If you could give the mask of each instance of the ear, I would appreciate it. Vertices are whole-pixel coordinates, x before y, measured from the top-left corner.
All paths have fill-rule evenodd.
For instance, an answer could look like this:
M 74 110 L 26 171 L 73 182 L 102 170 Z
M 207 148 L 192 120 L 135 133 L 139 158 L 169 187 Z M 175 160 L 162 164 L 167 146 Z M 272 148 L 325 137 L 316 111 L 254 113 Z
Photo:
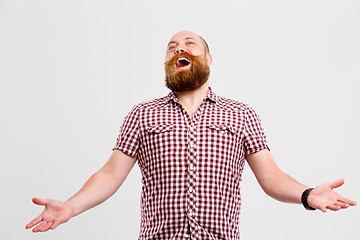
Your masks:
M 212 63 L 212 56 L 209 54 L 207 54 L 206 57 L 208 66 L 210 67 Z

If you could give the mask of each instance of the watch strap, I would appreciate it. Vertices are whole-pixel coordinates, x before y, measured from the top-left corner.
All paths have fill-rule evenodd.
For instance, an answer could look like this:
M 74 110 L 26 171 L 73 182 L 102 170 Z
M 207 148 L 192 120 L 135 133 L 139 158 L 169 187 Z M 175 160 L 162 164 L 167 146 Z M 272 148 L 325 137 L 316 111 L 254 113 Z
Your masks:
M 310 193 L 314 188 L 309 188 L 307 189 L 302 193 L 301 200 L 302 203 L 305 208 L 305 209 L 310 210 L 316 210 L 316 209 L 308 205 L 308 197 Z

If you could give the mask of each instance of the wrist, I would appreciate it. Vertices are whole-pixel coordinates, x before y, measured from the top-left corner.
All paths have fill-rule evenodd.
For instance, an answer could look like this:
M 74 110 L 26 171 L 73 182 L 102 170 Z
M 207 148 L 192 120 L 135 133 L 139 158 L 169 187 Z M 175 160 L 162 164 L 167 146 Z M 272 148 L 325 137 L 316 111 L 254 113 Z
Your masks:
M 308 203 L 308 198 L 310 194 L 313 189 L 314 188 L 309 188 L 307 189 L 303 192 L 301 197 L 301 201 L 303 205 L 306 210 L 316 210 L 315 208 L 311 207 Z
M 71 198 L 66 201 L 64 203 L 68 209 L 69 209 L 71 213 L 71 217 L 73 217 L 79 214 L 80 214 L 79 210 L 76 209 L 78 208 L 76 208 L 74 203 L 73 203 Z

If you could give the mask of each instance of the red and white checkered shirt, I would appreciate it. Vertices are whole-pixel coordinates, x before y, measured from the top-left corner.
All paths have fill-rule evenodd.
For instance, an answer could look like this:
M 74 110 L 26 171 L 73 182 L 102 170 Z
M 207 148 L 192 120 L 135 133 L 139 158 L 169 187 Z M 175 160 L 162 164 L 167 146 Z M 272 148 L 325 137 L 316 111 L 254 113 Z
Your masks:
M 227 239 L 236 240 L 240 239 L 239 226 L 239 218 L 241 201 L 240 194 L 240 185 L 242 173 L 245 162 L 245 154 L 249 154 L 268 148 L 265 135 L 258 116 L 248 105 L 215 95 L 210 87 L 207 96 L 191 119 L 173 92 L 165 97 L 136 105 L 126 117 L 122 126 L 114 149 L 118 149 L 126 154 L 136 157 L 142 174 L 141 217 L 141 222 L 139 240 L 181 240 L 190 238 L 194 240 L 214 240 Z

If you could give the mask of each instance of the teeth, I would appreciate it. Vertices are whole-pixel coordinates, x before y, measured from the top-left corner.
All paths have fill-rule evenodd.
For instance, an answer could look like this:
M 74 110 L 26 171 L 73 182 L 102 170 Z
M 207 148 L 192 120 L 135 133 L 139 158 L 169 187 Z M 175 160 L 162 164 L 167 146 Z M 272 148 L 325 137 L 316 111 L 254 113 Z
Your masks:
M 190 63 L 190 61 L 186 58 L 182 58 L 184 57 L 180 58 L 179 57 L 178 61 L 183 60 L 184 60 Z
M 191 61 L 186 58 L 182 57 L 180 57 L 177 61 L 177 66 L 179 66 L 179 61 L 184 60 L 188 62 L 189 64 L 190 62 Z

